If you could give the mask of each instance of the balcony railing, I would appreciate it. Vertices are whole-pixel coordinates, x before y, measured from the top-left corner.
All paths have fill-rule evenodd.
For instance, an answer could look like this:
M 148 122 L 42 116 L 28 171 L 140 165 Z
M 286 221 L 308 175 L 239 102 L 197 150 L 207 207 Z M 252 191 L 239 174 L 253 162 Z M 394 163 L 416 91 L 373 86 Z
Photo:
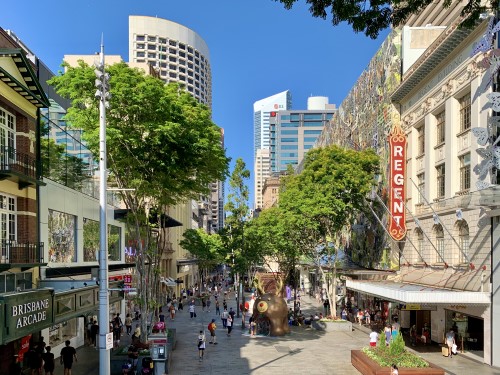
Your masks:
M 0 149 L 0 173 L 5 174 L 14 173 L 18 174 L 23 175 L 35 181 L 37 176 L 36 169 L 36 160 L 28 155 L 18 151 L 11 147 L 6 146 L 2 146 Z
M 44 263 L 44 243 L 20 243 L 16 241 L 9 241 L 3 240 L 1 243 L 1 247 L 0 264 L 37 264 Z

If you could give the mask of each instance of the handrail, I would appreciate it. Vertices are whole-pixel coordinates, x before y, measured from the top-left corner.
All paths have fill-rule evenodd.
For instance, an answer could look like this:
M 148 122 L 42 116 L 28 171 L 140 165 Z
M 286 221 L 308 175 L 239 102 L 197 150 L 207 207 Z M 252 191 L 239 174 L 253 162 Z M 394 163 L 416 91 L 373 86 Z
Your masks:
M 32 243 L 28 242 L 24 243 L 20 243 L 16 241 L 2 240 L 0 246 L 1 246 L 0 263 L 5 264 L 35 264 L 44 262 L 44 242 L 36 243 Z

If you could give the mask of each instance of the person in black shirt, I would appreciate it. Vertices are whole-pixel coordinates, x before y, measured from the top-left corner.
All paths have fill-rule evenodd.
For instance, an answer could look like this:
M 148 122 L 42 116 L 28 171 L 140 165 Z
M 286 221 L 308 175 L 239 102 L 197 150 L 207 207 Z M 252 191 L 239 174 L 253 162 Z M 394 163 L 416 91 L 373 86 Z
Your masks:
M 62 349 L 60 354 L 61 358 L 61 362 L 64 366 L 64 375 L 71 375 L 71 372 L 73 361 L 77 362 L 77 354 L 75 348 L 72 347 L 69 340 L 66 340 L 65 343 L 66 346 Z
M 96 343 L 98 332 L 99 334 L 99 327 L 96 320 L 95 322 L 95 319 L 91 327 L 91 344 L 95 347 L 97 347 L 97 341 Z
M 55 363 L 54 357 L 55 359 L 55 357 L 53 353 L 51 353 L 51 348 L 52 347 L 48 346 L 44 349 L 46 349 L 46 353 L 43 353 L 42 357 L 44 362 L 44 365 L 45 375 L 54 375 Z

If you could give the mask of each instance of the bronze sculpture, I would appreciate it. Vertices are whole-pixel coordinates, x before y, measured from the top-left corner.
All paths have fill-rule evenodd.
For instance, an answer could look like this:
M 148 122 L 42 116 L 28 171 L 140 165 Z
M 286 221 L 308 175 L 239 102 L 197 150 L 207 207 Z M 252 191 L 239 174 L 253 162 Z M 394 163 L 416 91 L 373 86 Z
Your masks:
M 259 321 L 269 321 L 269 334 L 272 336 L 282 336 L 290 332 L 290 329 L 288 323 L 288 310 L 287 305 L 282 295 L 283 283 L 281 279 L 279 279 L 275 294 L 267 293 L 263 290 L 261 279 L 257 278 L 254 281 L 259 294 L 256 299 L 253 308 L 253 316 L 259 326 Z

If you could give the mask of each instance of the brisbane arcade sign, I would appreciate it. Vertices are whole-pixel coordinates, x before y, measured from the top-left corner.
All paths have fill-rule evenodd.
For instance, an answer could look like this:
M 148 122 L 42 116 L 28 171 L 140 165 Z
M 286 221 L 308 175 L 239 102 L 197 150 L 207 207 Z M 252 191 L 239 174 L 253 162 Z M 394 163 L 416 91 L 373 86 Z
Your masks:
M 407 140 L 398 120 L 393 127 L 389 136 L 390 153 L 389 154 L 390 161 L 389 200 L 389 208 L 390 212 L 389 225 L 388 229 L 391 236 L 394 240 L 399 241 L 405 237 L 406 231 L 405 208 L 405 203 L 406 196 L 404 183 L 406 171 L 406 160 Z

